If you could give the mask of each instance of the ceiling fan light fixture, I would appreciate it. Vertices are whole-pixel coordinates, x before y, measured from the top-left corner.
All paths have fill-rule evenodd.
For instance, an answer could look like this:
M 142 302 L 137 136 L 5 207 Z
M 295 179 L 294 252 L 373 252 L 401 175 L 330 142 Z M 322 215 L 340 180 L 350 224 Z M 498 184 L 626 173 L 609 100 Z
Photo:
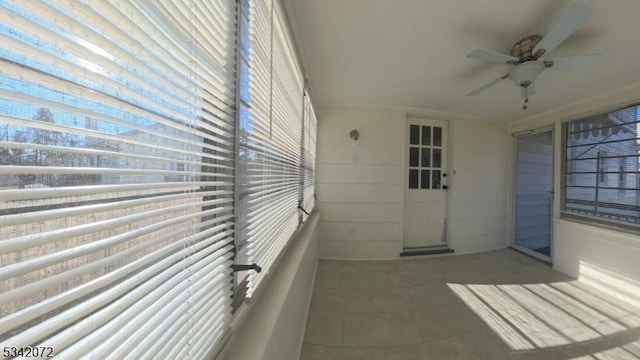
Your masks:
M 537 61 L 530 61 L 519 64 L 509 73 L 509 78 L 513 81 L 519 86 L 526 87 L 535 82 L 536 79 L 545 68 L 545 64 Z

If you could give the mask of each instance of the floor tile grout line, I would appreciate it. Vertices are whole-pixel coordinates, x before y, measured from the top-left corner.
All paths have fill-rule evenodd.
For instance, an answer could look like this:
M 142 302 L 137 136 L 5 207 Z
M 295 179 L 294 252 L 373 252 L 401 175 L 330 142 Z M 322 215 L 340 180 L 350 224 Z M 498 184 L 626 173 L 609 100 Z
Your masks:
M 379 277 L 384 277 L 390 274 L 394 276 L 402 276 L 403 273 L 407 276 L 411 277 L 419 271 L 419 267 L 415 268 L 414 271 L 410 271 L 409 267 L 404 267 L 400 270 L 392 266 L 388 268 L 381 267 L 387 271 L 369 271 L 363 268 L 364 261 L 348 261 L 360 263 L 347 269 L 355 271 L 346 271 L 342 268 L 337 271 L 337 288 L 329 287 L 325 288 L 319 287 L 314 287 L 314 293 L 316 289 L 327 290 L 337 294 L 342 293 L 367 294 L 371 297 L 372 311 L 357 311 L 349 312 L 349 311 L 325 309 L 315 310 L 322 312 L 324 311 L 338 313 L 341 317 L 342 337 L 340 346 L 334 346 L 341 349 L 352 348 L 385 349 L 383 353 L 380 349 L 380 354 L 389 359 L 391 355 L 390 349 L 404 346 L 417 345 L 421 348 L 425 344 L 437 341 L 441 341 L 452 338 L 458 338 L 464 345 L 464 340 L 460 337 L 467 332 L 460 332 L 441 338 L 424 341 L 417 323 L 418 319 L 414 316 L 417 312 L 414 306 L 407 307 L 405 301 L 397 304 L 404 304 L 397 311 L 393 311 L 394 298 L 390 301 L 391 307 L 379 307 L 385 311 L 378 310 L 373 299 L 376 294 L 381 293 L 387 290 L 410 289 L 428 289 L 437 290 L 448 281 L 452 279 L 459 280 L 460 277 L 464 278 L 469 270 L 456 274 L 453 278 L 449 279 L 445 276 L 446 272 L 434 283 L 429 282 L 425 283 L 412 279 L 412 281 L 402 283 L 410 285 L 397 286 L 397 281 L 395 285 L 384 287 L 380 287 L 374 284 L 375 280 L 369 281 L 365 281 L 364 287 L 360 288 L 346 287 L 345 274 L 362 273 L 366 271 L 372 279 Z M 396 316 L 401 313 L 405 313 L 410 316 L 413 326 L 418 332 L 418 337 L 420 341 L 416 343 L 378 346 L 347 346 L 346 325 L 348 316 L 358 315 L 376 316 L 382 314 L 386 314 L 389 316 Z M 556 270 L 550 269 L 552 273 L 548 274 L 537 264 L 532 264 L 534 275 L 539 274 L 540 279 L 539 282 L 548 283 L 549 289 L 565 297 L 570 301 L 565 301 L 568 305 L 572 304 L 575 306 L 583 307 L 598 314 L 608 321 L 612 321 L 629 330 L 628 326 L 620 324 L 615 316 L 604 313 L 593 306 L 575 297 L 573 292 L 585 293 L 589 294 L 593 299 L 589 303 L 596 301 L 605 304 L 611 303 L 617 310 L 616 312 L 632 314 L 630 312 L 619 305 L 599 296 L 600 293 L 593 293 L 587 289 L 570 284 L 576 288 L 572 291 L 552 285 L 553 279 L 546 280 L 547 275 L 556 274 Z M 503 295 L 512 300 L 523 312 L 531 314 L 533 309 L 528 309 L 511 294 L 506 292 L 498 286 L 504 281 L 504 285 L 516 283 L 519 275 L 527 279 L 532 278 L 526 274 L 522 274 L 517 270 L 521 268 L 517 266 L 518 259 L 524 257 L 522 254 L 517 254 L 516 258 L 510 255 L 503 258 L 508 262 L 508 266 L 512 267 L 516 280 L 510 280 L 500 277 L 501 273 L 511 271 L 506 269 L 495 269 L 491 272 L 491 276 L 497 276 L 501 278 L 498 282 L 490 280 L 487 285 L 495 285 Z M 502 255 L 502 252 L 496 252 L 497 255 L 491 255 L 491 258 L 485 256 L 479 260 L 475 260 L 472 254 L 464 261 L 451 265 L 454 268 L 460 267 L 475 268 L 481 269 L 484 263 L 499 261 Z M 446 263 L 459 258 L 453 257 L 445 258 L 421 259 L 412 259 L 407 261 L 419 261 L 418 264 L 422 263 L 438 265 L 441 262 Z M 536 315 L 531 315 L 547 327 L 552 329 L 556 332 L 562 332 L 562 330 L 558 329 Z M 568 313 L 566 314 L 572 319 L 577 320 L 577 324 L 581 324 L 585 325 L 585 322 Z M 541 351 L 545 354 L 547 349 L 534 346 L 533 352 Z M 559 309 L 564 313 L 567 311 L 554 303 L 548 303 L 552 306 Z M 496 310 L 490 304 L 484 303 L 495 313 Z M 568 335 L 563 333 L 556 335 L 566 339 Z M 487 324 L 483 323 L 483 327 L 491 331 Z M 477 352 L 477 356 L 485 357 L 483 353 Z M 511 322 L 508 318 L 503 318 L 510 324 Z M 524 287 L 527 291 L 532 292 L 532 290 Z M 389 283 L 394 283 L 392 278 Z M 429 310 L 435 309 L 430 306 Z M 455 281 L 463 283 L 466 281 Z M 373 264 L 376 261 L 369 261 Z M 561 282 L 568 282 L 568 279 Z M 574 343 L 570 338 L 569 342 Z M 539 277 L 535 276 L 533 278 L 537 279 Z M 408 311 L 403 311 L 406 307 Z M 619 344 L 620 348 L 624 344 Z M 318 344 L 318 346 L 327 346 L 323 345 Z M 375 264 L 371 267 L 375 268 Z M 501 314 L 497 314 L 502 318 Z M 374 285 L 368 284 L 370 282 Z

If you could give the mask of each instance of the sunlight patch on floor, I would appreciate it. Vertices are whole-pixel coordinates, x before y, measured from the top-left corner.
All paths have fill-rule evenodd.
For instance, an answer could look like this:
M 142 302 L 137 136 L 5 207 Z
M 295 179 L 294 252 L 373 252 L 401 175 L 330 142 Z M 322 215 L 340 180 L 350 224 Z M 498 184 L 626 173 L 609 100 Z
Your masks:
M 456 284 L 448 284 L 449 288 L 463 300 L 467 306 L 487 324 L 510 348 L 518 350 L 530 350 L 535 349 L 535 346 L 516 330 L 505 319 L 492 309 L 482 300 L 473 293 L 466 285 Z
M 636 341 L 625 345 L 587 355 L 578 357 L 572 358 L 568 360 L 636 360 L 640 359 L 640 341 Z
M 530 284 L 525 286 L 555 306 L 561 309 L 585 325 L 590 327 L 602 335 L 610 335 L 624 330 L 627 328 L 615 320 L 603 314 L 599 308 L 595 308 L 588 306 L 578 299 L 573 298 L 562 292 L 552 287 L 548 284 Z
M 592 341 L 638 327 L 640 323 L 639 309 L 627 304 L 590 293 L 578 280 L 568 282 L 525 284 L 463 284 L 447 283 L 448 287 L 473 311 L 513 350 L 526 350 L 559 347 Z M 640 341 L 625 346 L 613 348 L 576 359 L 618 359 L 623 360 L 640 358 Z
M 473 292 L 487 303 L 497 312 L 508 320 L 515 328 L 526 336 L 539 348 L 564 345 L 571 343 L 571 341 L 567 339 L 534 314 L 533 309 L 528 309 L 508 295 L 500 288 L 506 285 L 467 285 Z

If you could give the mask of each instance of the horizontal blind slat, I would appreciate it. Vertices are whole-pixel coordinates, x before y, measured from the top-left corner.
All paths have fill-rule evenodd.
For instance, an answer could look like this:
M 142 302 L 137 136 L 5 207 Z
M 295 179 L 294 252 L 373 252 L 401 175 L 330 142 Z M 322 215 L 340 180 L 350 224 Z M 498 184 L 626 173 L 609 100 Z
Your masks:
M 88 283 L 77 287 L 72 290 L 28 308 L 12 314 L 0 319 L 0 323 L 5 328 L 18 326 L 26 316 L 30 320 L 65 303 L 73 300 L 111 282 L 115 281 L 132 272 L 146 265 L 146 262 L 157 261 L 171 254 L 194 239 L 210 236 L 207 242 L 214 243 L 225 239 L 234 233 L 227 229 L 230 225 L 222 222 L 232 219 L 232 214 L 223 218 L 206 221 L 198 225 L 205 226 L 215 226 L 207 230 L 195 233 L 145 255 L 118 269 Z M 3 304 L 9 304 L 28 297 L 50 288 L 57 284 L 66 282 L 87 273 L 98 270 L 102 267 L 110 265 L 164 241 L 174 239 L 181 231 L 172 231 L 145 243 L 138 244 L 116 254 L 66 271 L 56 275 L 28 284 L 0 294 L 0 298 Z M 196 246 L 207 245 L 202 243 Z
M 48 199 L 58 197 L 62 198 L 67 197 L 106 193 L 119 193 L 144 190 L 159 190 L 170 189 L 176 191 L 181 191 L 196 190 L 203 186 L 224 187 L 233 187 L 233 182 L 217 181 L 206 182 L 202 181 L 195 182 L 175 182 L 157 183 L 135 184 L 109 185 L 81 186 L 51 188 L 35 189 L 5 190 L 0 190 L 0 197 L 5 201 L 15 201 L 41 199 Z
M 106 326 L 110 320 L 115 319 L 118 315 L 123 314 L 123 310 L 134 309 L 124 314 L 130 319 L 139 311 L 159 299 L 172 299 L 175 295 L 170 291 L 175 289 L 179 293 L 183 293 L 188 285 L 188 273 L 178 270 L 168 271 L 148 282 L 128 292 L 117 301 L 99 310 L 89 316 L 89 321 L 81 322 L 66 331 L 45 341 L 58 349 L 63 349 L 76 342 L 75 346 L 89 349 L 96 346 L 96 342 L 91 338 L 93 332 L 99 329 L 112 336 L 123 324 Z M 228 260 L 232 254 L 228 253 L 227 257 L 218 256 L 215 262 L 207 264 L 197 262 L 194 267 L 194 272 L 204 268 L 212 269 L 221 261 Z M 60 351 L 60 356 L 65 355 L 64 351 Z M 141 326 L 134 322 L 131 326 Z M 89 351 L 81 351 L 78 355 L 85 353 Z M 82 339 L 88 334 L 88 339 Z M 230 247 L 225 250 L 230 252 Z

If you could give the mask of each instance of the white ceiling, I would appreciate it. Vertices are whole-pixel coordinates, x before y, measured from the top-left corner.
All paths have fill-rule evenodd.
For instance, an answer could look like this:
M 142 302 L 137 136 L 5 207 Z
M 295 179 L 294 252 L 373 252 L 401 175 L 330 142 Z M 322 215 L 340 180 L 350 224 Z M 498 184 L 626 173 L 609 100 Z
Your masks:
M 480 48 L 508 53 L 514 42 L 527 35 L 534 34 L 544 35 L 570 2 L 561 0 L 284 0 L 286 5 L 314 97 L 316 105 L 364 105 L 424 108 L 474 116 L 497 121 L 512 121 L 576 101 L 640 82 L 640 0 L 593 1 L 594 17 L 550 55 L 564 55 L 605 54 L 604 63 L 589 70 L 577 72 L 561 72 L 552 68 L 543 72 L 536 82 L 537 93 L 531 100 L 529 110 L 523 111 L 519 88 L 508 79 L 472 98 L 464 95 L 489 81 L 502 76 L 510 69 L 510 65 L 495 65 L 465 58 L 470 51 Z

